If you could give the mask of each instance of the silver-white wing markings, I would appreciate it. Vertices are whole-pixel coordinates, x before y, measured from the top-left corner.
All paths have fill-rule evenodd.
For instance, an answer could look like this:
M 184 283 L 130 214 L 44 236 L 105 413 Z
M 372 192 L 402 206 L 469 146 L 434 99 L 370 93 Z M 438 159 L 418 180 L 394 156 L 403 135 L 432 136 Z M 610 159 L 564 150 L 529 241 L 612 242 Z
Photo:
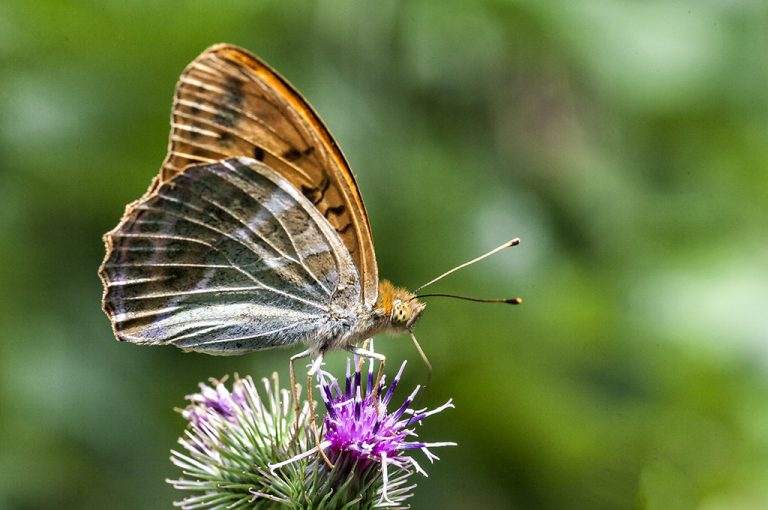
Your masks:
M 319 283 L 330 297 L 332 291 L 312 273 L 309 269 L 302 265 L 301 256 L 300 252 L 292 242 L 295 256 L 289 254 L 276 246 L 258 232 L 253 230 L 252 225 L 243 223 L 252 233 L 260 238 L 273 250 L 278 254 L 281 260 L 285 260 L 289 262 L 298 264 L 316 281 Z M 255 251 L 264 258 L 264 254 L 260 253 L 258 247 L 254 245 L 247 245 L 244 240 L 235 237 L 226 231 L 220 230 L 211 225 L 200 222 L 188 217 L 164 210 L 164 214 L 170 214 L 176 216 L 178 220 L 193 223 L 203 228 L 209 229 L 222 236 L 226 236 L 235 241 L 242 244 L 251 250 Z M 181 204 L 181 205 L 192 209 L 199 213 L 204 213 L 202 209 L 195 208 L 188 204 Z M 141 204 L 140 208 L 144 210 L 156 210 L 158 209 Z M 164 200 L 170 200 L 173 198 L 161 194 Z M 279 222 L 279 218 L 273 216 L 275 220 Z M 260 212 L 256 217 L 263 213 Z M 261 211 L 269 209 L 266 208 Z M 284 228 L 286 226 L 280 225 Z M 179 202 L 174 199 L 173 201 Z
M 157 267 L 180 268 L 200 268 L 229 269 L 238 271 L 258 285 L 255 289 L 269 290 L 276 293 L 318 308 L 322 310 L 325 308 L 313 302 L 266 285 L 253 276 L 230 261 L 226 254 L 222 254 L 229 264 L 182 263 L 145 262 L 114 263 L 109 267 L 116 268 Z M 159 239 L 181 241 L 200 244 L 208 248 L 212 251 L 221 252 L 216 246 L 194 239 L 185 237 L 168 235 L 128 234 L 118 233 L 114 236 L 129 238 Z M 149 249 L 142 247 L 134 247 L 128 246 L 123 250 L 129 252 L 164 251 L 168 248 L 162 246 Z M 318 280 L 311 272 L 307 271 L 316 281 Z M 323 287 L 329 297 L 332 293 Z M 195 293 L 194 291 L 185 291 L 186 294 Z M 127 299 L 138 299 L 144 296 L 140 296 Z M 152 222 L 136 222 L 140 224 L 146 224 Z M 275 269 L 274 264 L 269 267 Z
M 253 227 L 266 220 L 275 220 L 285 232 L 291 232 L 291 228 L 281 220 L 280 214 L 293 206 L 285 201 L 285 197 L 279 193 L 274 193 L 267 200 L 259 212 L 255 215 L 251 221 L 245 221 L 241 218 L 232 216 L 246 229 L 266 242 L 270 247 L 274 246 L 257 231 Z M 313 256 L 318 250 L 323 252 L 327 251 L 327 245 L 322 243 L 315 243 L 309 240 L 300 249 L 295 241 L 294 236 L 289 234 L 288 239 L 298 261 L 282 252 L 278 248 L 274 248 L 282 257 L 287 258 L 294 263 L 298 262 L 300 267 L 305 270 L 331 297 L 331 291 L 326 284 L 320 280 L 311 267 L 307 265 L 302 253 Z M 206 202 L 217 207 L 222 208 L 216 202 L 201 196 Z M 286 180 L 286 186 L 291 186 Z M 221 175 L 215 174 L 219 177 L 223 179 Z M 221 210 L 228 213 L 225 208 Z M 273 264 L 270 268 L 276 268 Z
M 243 158 L 190 167 L 128 208 L 119 226 L 105 236 L 109 252 L 100 272 L 105 284 L 104 306 L 113 323 L 117 338 L 137 343 L 172 344 L 182 348 L 221 354 L 231 354 L 300 342 L 331 326 L 330 300 L 342 296 L 345 303 L 360 302 L 359 279 L 352 258 L 335 231 L 309 200 L 272 169 L 257 161 Z

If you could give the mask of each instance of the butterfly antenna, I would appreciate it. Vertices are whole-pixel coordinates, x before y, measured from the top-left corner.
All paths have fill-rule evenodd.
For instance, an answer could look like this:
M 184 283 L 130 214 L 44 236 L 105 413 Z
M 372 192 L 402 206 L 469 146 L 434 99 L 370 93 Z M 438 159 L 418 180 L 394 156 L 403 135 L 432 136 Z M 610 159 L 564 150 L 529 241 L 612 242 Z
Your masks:
M 424 288 L 459 270 L 488 257 L 504 249 L 520 244 L 520 238 L 515 238 L 505 243 L 478 257 L 453 268 L 440 275 L 415 289 L 415 293 Z
M 428 294 L 417 295 L 413 298 L 436 297 L 445 297 L 481 303 L 502 303 L 518 305 L 524 301 L 519 297 L 512 298 L 492 299 L 484 299 L 452 294 L 442 293 L 430 293 Z

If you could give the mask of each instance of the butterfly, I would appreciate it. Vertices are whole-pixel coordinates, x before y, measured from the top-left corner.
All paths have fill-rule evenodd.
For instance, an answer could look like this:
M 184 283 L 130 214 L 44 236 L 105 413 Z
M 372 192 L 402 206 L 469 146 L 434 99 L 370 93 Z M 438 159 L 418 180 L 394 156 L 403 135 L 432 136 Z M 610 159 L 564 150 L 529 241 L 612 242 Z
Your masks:
M 353 175 L 335 140 L 313 109 L 285 79 L 248 51 L 221 43 L 207 49 L 185 68 L 175 89 L 168 152 L 160 172 L 144 196 L 128 205 L 118 225 L 104 236 L 107 253 L 99 272 L 104 285 L 103 306 L 118 340 L 139 344 L 162 344 L 210 354 L 230 355 L 303 343 L 307 348 L 290 359 L 293 384 L 293 362 L 304 357 L 315 358 L 310 373 L 316 373 L 326 352 L 339 348 L 384 362 L 384 356 L 358 345 L 380 332 L 410 333 L 426 306 L 414 293 L 379 279 L 369 220 Z M 513 240 L 474 261 L 519 241 Z

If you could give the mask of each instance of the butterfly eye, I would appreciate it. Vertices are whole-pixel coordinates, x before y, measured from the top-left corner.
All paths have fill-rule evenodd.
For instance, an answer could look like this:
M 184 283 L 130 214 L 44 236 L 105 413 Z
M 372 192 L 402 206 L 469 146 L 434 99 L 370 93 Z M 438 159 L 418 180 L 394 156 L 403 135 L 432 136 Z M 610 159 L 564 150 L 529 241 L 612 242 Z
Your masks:
M 392 323 L 396 325 L 402 325 L 406 324 L 408 320 L 410 315 L 410 311 L 407 305 L 400 301 L 395 301 L 393 308 L 391 318 Z

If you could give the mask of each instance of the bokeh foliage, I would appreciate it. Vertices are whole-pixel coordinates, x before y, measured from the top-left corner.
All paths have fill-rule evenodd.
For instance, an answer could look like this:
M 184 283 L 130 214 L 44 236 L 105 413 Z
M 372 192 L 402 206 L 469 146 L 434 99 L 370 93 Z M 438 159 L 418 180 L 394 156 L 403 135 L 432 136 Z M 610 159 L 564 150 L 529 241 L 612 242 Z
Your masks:
M 0 479 L 0 508 L 165 509 L 177 495 L 162 481 L 178 474 L 166 458 L 184 423 L 173 410 L 200 380 L 237 371 L 260 378 L 275 369 L 286 375 L 288 351 L 266 352 L 232 359 L 185 354 L 170 348 L 143 348 L 115 343 L 99 304 L 101 290 L 96 271 L 104 252 L 100 235 L 115 225 L 125 205 L 144 191 L 165 154 L 172 89 L 182 68 L 206 46 L 220 41 L 240 44 L 265 58 L 305 94 L 329 125 L 353 166 L 370 214 L 382 275 L 410 287 L 515 235 L 524 244 L 441 283 L 438 289 L 487 296 L 522 295 L 526 304 L 516 308 L 434 300 L 416 330 L 436 369 L 424 405 L 455 398 L 456 411 L 429 424 L 428 436 L 458 441 L 419 485 L 414 508 L 634 509 L 753 509 L 768 507 L 768 89 L 768 4 L 759 0 L 580 0 L 376 1 L 344 0 L 126 1 L 4 0 L 0 4 Z M 406 356 L 418 368 L 418 356 L 405 338 L 384 338 L 377 345 L 394 364 Z M 424 374 L 411 369 L 409 386 L 423 381 Z M 342 355 L 331 356 L 330 367 L 338 368 Z

